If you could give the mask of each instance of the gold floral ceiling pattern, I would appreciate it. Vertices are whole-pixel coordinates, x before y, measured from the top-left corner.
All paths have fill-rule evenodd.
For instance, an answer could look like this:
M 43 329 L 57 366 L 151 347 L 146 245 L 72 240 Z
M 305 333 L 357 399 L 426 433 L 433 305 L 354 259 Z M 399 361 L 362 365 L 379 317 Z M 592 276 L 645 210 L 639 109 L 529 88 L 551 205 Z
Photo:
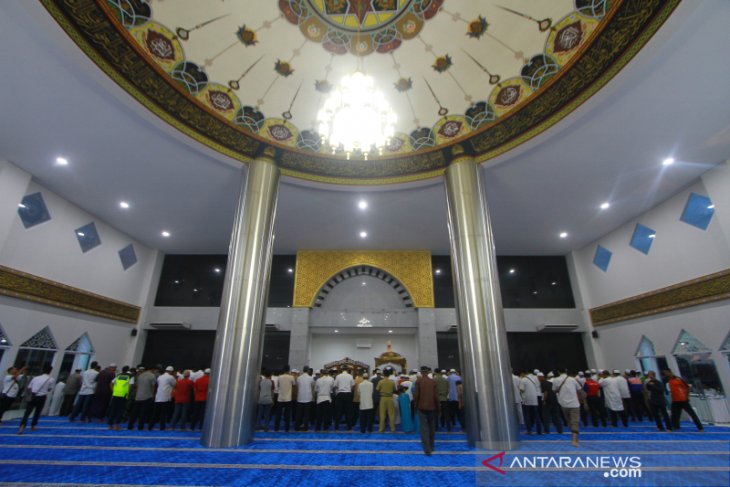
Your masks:
M 233 0 L 41 0 L 56 19 L 97 64 L 157 114 L 190 135 L 225 154 L 247 161 L 268 146 L 277 147 L 277 158 L 285 174 L 323 181 L 363 184 L 420 179 L 440 174 L 453 154 L 452 147 L 485 161 L 528 139 L 564 116 L 607 81 L 645 43 L 679 2 L 654 0 L 483 0 Z M 374 78 L 398 116 L 397 132 L 383 156 L 353 164 L 340 155 L 329 155 L 316 132 L 315 116 L 330 88 L 360 66 Z

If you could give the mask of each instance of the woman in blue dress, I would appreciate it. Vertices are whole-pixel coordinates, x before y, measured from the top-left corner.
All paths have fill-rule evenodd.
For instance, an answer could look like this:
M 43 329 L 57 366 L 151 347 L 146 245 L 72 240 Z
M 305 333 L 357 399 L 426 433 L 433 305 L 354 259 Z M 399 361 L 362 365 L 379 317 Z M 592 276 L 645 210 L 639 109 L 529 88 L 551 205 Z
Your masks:
M 401 420 L 401 425 L 403 432 L 412 433 L 416 431 L 416 427 L 411 414 L 411 409 L 410 405 L 411 399 L 409 391 L 412 386 L 412 382 L 406 378 L 399 386 L 400 393 L 398 398 Z

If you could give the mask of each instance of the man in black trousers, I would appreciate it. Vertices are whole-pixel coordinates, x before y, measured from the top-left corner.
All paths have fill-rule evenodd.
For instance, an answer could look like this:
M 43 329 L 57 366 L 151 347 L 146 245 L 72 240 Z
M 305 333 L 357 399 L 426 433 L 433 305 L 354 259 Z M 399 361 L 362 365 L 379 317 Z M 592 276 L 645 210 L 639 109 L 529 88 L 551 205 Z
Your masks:
M 420 429 L 421 441 L 424 452 L 427 456 L 431 455 L 435 448 L 435 433 L 440 403 L 437 390 L 436 382 L 432 379 L 428 377 L 429 368 L 425 366 L 421 368 L 421 374 L 415 383 L 414 403 L 420 417 Z

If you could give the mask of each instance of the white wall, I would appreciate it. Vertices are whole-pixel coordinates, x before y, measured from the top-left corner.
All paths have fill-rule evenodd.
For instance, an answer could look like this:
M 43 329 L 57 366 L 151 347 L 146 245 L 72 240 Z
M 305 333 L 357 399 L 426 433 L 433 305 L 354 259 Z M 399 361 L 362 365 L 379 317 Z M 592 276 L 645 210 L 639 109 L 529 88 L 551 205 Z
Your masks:
M 320 368 L 326 363 L 348 357 L 355 360 L 363 362 L 373 367 L 374 358 L 386 351 L 387 341 L 392 340 L 393 351 L 405 357 L 409 368 L 416 368 L 419 364 L 417 341 L 415 335 L 369 335 L 347 334 L 339 335 L 312 334 L 310 341 L 310 350 L 309 365 L 313 368 Z M 371 342 L 373 346 L 369 349 L 358 349 L 356 345 L 358 340 Z
M 730 212 L 730 207 L 716 205 L 715 214 L 707 230 L 701 230 L 679 220 L 691 191 L 717 199 L 709 194 L 702 181 L 697 181 L 692 185 L 671 198 L 595 242 L 574 253 L 577 269 L 584 286 L 581 290 L 585 307 L 591 308 L 722 270 L 730 267 L 730 247 L 718 220 L 719 213 Z M 629 243 L 637 222 L 654 229 L 657 233 L 648 256 L 630 246 Z M 591 264 L 598 244 L 613 252 L 607 272 Z
M 146 306 L 154 278 L 160 255 L 156 250 L 148 248 L 33 181 L 30 175 L 8 162 L 0 162 L 0 264 L 48 279 L 142 307 Z M 0 323 L 14 346 L 3 354 L 0 370 L 11 365 L 16 356 L 19 345 L 46 326 L 50 329 L 59 349 L 53 362 L 57 371 L 63 357 L 63 350 L 86 331 L 95 349 L 94 359 L 102 363 L 129 363 L 137 339 L 131 336 L 132 325 L 17 299 L 0 296 Z M 41 192 L 51 218 L 50 220 L 25 230 L 16 210 L 24 195 Z M 93 221 L 100 235 L 101 245 L 84 254 L 81 250 L 73 230 Z M 125 272 L 117 252 L 131 242 L 134 246 L 138 261 Z M 144 308 L 140 320 L 146 319 Z
M 588 309 L 730 268 L 730 246 L 727 236 L 730 232 L 730 168 L 723 164 L 671 198 L 588 246 L 568 256 L 569 267 L 576 294 L 576 301 L 587 319 Z M 676 363 L 671 353 L 682 330 L 688 331 L 712 350 L 717 369 L 726 392 L 730 391 L 730 367 L 726 358 L 717 351 L 730 329 L 730 301 L 726 300 L 642 318 L 596 327 L 599 337 L 591 340 L 587 352 L 594 357 L 595 366 L 611 369 L 633 368 L 637 365 L 634 355 L 643 335 L 654 343 L 657 355 L 665 355 L 671 367 L 677 371 Z M 710 197 L 715 207 L 715 213 L 707 230 L 701 230 L 679 220 L 691 191 Z M 655 230 L 657 235 L 648 256 L 628 246 L 636 221 Z M 606 273 L 591 263 L 598 243 L 614 253 Z M 586 331 L 590 331 L 594 328 L 589 324 Z
M 140 284 L 150 279 L 156 251 L 148 248 L 32 181 L 23 194 L 41 192 L 51 217 L 50 221 L 25 229 L 17 213 L 17 206 L 20 201 L 4 201 L 1 212 L 15 214 L 0 253 L 0 264 L 108 297 L 141 306 L 146 299 L 146 288 Z M 74 230 L 93 221 L 100 236 L 101 245 L 83 254 Z M 122 266 L 117 252 L 131 243 L 134 247 L 138 262 L 125 271 Z

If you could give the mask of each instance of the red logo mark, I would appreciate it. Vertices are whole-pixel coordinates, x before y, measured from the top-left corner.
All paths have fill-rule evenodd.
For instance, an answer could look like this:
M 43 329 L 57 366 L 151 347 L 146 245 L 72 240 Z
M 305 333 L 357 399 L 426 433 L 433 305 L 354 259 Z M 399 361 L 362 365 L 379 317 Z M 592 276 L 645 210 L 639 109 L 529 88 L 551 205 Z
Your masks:
M 506 474 L 506 471 L 498 467 L 502 466 L 504 462 L 504 457 L 506 452 L 502 451 L 504 452 L 499 453 L 488 458 L 481 463 L 488 468 L 501 474 Z M 499 459 L 499 465 L 497 466 L 492 465 L 491 462 L 496 459 Z

